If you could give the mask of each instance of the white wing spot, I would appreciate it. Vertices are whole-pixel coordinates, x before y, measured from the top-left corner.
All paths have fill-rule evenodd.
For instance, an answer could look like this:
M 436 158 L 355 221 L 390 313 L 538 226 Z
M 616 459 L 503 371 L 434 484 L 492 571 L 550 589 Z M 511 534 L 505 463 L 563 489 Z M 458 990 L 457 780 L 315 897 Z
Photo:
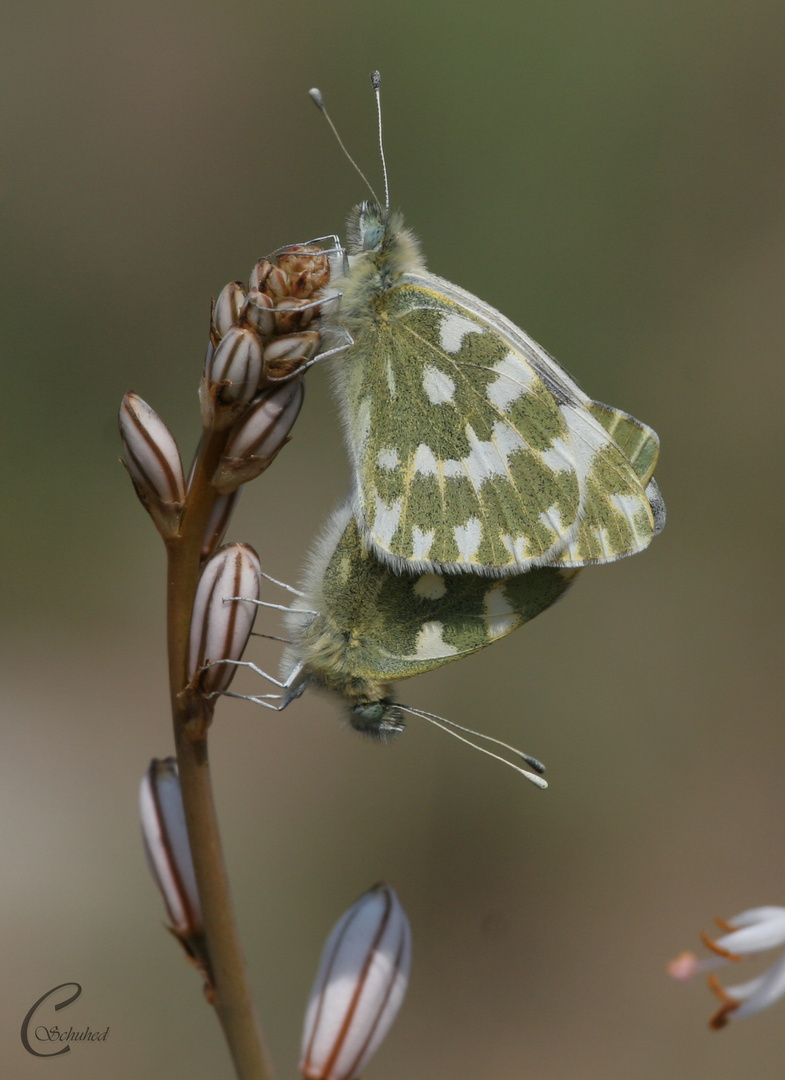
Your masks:
M 455 384 L 452 378 L 432 365 L 426 364 L 423 368 L 423 387 L 428 398 L 432 404 L 437 405 L 451 402 L 454 396 Z
M 443 638 L 444 624 L 438 620 L 424 623 L 416 638 L 414 652 L 411 658 L 424 659 L 440 658 L 444 656 L 453 655 L 459 651 L 456 647 L 445 642 Z
M 356 416 L 357 422 L 356 430 L 351 433 L 357 448 L 358 457 L 362 454 L 370 433 L 371 421 L 371 401 L 369 397 L 365 397 L 360 403 L 358 407 Z
M 515 352 L 510 351 L 507 355 L 495 364 L 491 370 L 497 373 L 497 380 L 487 385 L 486 394 L 489 401 L 502 412 L 506 412 L 511 404 L 524 394 L 528 392 L 537 380 L 536 373 Z
M 466 426 L 465 433 L 470 446 L 470 452 L 462 462 L 445 462 L 445 476 L 467 473 L 476 490 L 487 480 L 497 477 L 509 477 L 509 456 L 516 451 L 526 449 L 527 445 L 518 432 L 511 425 L 498 420 L 494 425 L 490 440 L 484 441 L 479 439 L 470 425 Z
M 412 558 L 415 560 L 423 560 L 427 558 L 435 536 L 435 531 L 424 532 L 415 526 L 412 531 Z M 417 591 L 417 586 L 414 590 Z
M 609 535 L 607 529 L 603 528 L 599 529 L 595 529 L 594 532 L 603 554 L 606 557 L 617 557 L 618 554 L 610 543 Z
M 523 563 L 527 562 L 527 541 L 526 537 L 522 535 L 514 538 L 509 534 L 505 534 L 501 536 L 501 540 L 514 562 Z
M 392 364 L 389 358 L 386 365 L 386 373 L 388 386 L 391 398 L 396 398 L 396 384 Z
M 581 480 L 586 480 L 591 470 L 591 464 L 594 454 L 602 449 L 613 448 L 615 444 L 603 427 L 579 406 L 561 405 L 560 410 L 567 424 L 571 441 L 578 450 L 571 455 L 575 469 Z
M 482 540 L 483 532 L 481 520 L 472 516 L 466 524 L 454 527 L 453 532 L 461 560 L 469 562 L 473 560 Z
M 394 470 L 399 466 L 400 462 L 397 450 L 394 448 L 384 448 L 377 453 L 377 465 L 381 468 L 390 470 Z
M 489 636 L 494 639 L 502 636 L 514 629 L 518 622 L 518 617 L 503 594 L 503 585 L 499 584 L 487 591 L 485 598 L 485 609 L 488 617 L 487 622 Z
M 571 526 L 566 525 L 562 520 L 561 512 L 557 504 L 553 504 L 549 509 L 540 513 L 539 518 L 542 523 L 548 528 L 554 531 L 558 537 L 562 537 L 572 531 Z
M 574 450 L 564 439 L 557 437 L 549 448 L 541 454 L 542 461 L 548 468 L 558 472 L 574 472 L 575 470 L 573 459 L 574 455 Z
M 486 332 L 482 326 L 470 319 L 457 313 L 445 313 L 442 318 L 440 326 L 440 343 L 443 350 L 449 353 L 456 353 L 461 349 L 463 337 L 468 333 Z
M 397 500 L 390 504 L 385 503 L 377 494 L 375 500 L 375 516 L 371 531 L 373 540 L 384 548 L 388 547 L 398 527 L 402 510 L 402 499 Z
M 438 462 L 431 448 L 422 442 L 417 448 L 414 458 L 413 465 L 414 472 L 423 475 L 437 475 L 438 471 Z
M 640 511 L 642 506 L 642 501 L 632 494 L 617 493 L 610 496 L 610 501 L 614 506 L 625 518 L 635 533 L 637 532 L 636 517 Z
M 413 592 L 417 595 L 425 599 L 436 600 L 440 599 L 447 591 L 446 585 L 443 578 L 436 574 L 425 574 L 419 578 L 413 587 Z

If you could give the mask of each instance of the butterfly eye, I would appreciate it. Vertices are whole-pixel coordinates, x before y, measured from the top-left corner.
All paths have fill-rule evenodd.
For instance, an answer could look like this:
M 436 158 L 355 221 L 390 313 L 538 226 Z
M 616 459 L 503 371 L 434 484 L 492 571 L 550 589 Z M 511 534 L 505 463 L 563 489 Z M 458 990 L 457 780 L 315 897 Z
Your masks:
M 374 702 L 367 702 L 353 706 L 350 712 L 350 723 L 355 730 L 381 741 L 387 741 L 404 731 L 405 725 L 401 710 L 387 701 L 381 700 Z
M 378 204 L 365 201 L 360 208 L 358 227 L 361 250 L 366 251 L 374 250 L 379 247 L 387 227 L 386 215 Z

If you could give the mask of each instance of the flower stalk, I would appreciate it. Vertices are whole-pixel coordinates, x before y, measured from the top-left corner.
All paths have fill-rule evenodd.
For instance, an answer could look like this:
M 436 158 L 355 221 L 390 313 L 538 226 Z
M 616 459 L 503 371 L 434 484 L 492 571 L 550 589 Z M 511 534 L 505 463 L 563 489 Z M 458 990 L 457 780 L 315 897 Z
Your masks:
M 133 393 L 125 395 L 119 418 L 128 468 L 138 495 L 161 533 L 167 551 L 167 633 L 170 691 L 179 784 L 179 809 L 187 831 L 191 861 L 183 854 L 182 843 L 169 844 L 176 829 L 171 815 L 173 766 L 148 778 L 145 804 L 150 831 L 148 842 L 159 853 L 157 880 L 165 892 L 175 933 L 195 957 L 206 978 L 205 992 L 220 1021 L 239 1080 L 268 1080 L 272 1075 L 253 999 L 233 910 L 211 783 L 208 736 L 219 694 L 229 685 L 250 633 L 256 606 L 238 598 L 259 599 L 260 569 L 257 555 L 244 543 L 220 548 L 242 485 L 267 468 L 288 440 L 302 402 L 303 390 L 297 370 L 319 353 L 319 291 L 329 281 L 329 258 L 317 249 L 299 247 L 286 250 L 275 263 L 265 259 L 254 268 L 248 293 L 239 282 L 227 285 L 212 308 L 210 334 L 200 391 L 203 433 L 186 483 L 175 439 L 150 407 Z M 197 890 L 187 903 L 191 915 L 185 916 L 170 883 L 186 865 Z M 198 930 L 191 922 L 197 907 L 201 914 Z

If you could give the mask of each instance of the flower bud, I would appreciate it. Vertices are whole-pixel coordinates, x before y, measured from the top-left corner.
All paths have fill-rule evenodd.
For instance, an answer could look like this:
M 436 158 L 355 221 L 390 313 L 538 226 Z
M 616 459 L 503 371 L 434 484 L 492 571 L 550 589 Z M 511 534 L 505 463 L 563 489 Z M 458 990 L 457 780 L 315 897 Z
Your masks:
M 185 498 L 185 481 L 178 447 L 170 431 L 148 404 L 132 391 L 124 395 L 119 414 L 119 425 L 125 453 L 125 463 L 140 499 L 155 521 L 163 536 L 169 536 L 175 533 Z
M 267 391 L 245 411 L 230 433 L 219 466 L 212 478 L 212 484 L 222 495 L 226 495 L 261 474 L 272 462 L 289 438 L 289 433 L 299 413 L 304 398 L 304 384 L 302 379 L 295 379 Z
M 327 941 L 306 1011 L 300 1070 L 305 1080 L 354 1080 L 362 1071 L 386 1035 L 401 1005 L 408 981 L 411 953 L 411 938 L 408 920 L 395 892 L 389 886 L 377 885 L 358 900 L 335 926 Z
M 275 339 L 266 346 L 263 354 L 264 378 L 265 382 L 275 382 L 288 377 L 316 355 L 321 345 L 321 334 L 315 330 L 298 333 L 292 333 Z
M 263 337 L 268 337 L 273 334 L 275 327 L 275 318 L 273 312 L 273 301 L 270 296 L 256 289 L 249 292 L 244 306 L 240 314 L 241 325 L 252 327 Z
M 260 280 L 259 288 L 271 296 L 276 302 L 289 295 L 289 278 L 278 266 L 272 265 L 267 270 L 263 280 Z
M 262 372 L 262 350 L 259 338 L 253 330 L 233 326 L 227 331 L 208 363 L 206 372 L 207 382 L 217 389 L 217 396 L 220 404 L 246 403 L 252 399 L 257 392 Z
M 162 895 L 173 930 L 178 937 L 187 941 L 203 932 L 202 914 L 186 826 L 176 762 L 172 757 L 163 760 L 153 759 L 142 781 L 140 789 L 140 808 L 144 846 L 151 873 Z
M 212 329 L 219 340 L 224 337 L 231 327 L 239 322 L 240 312 L 245 302 L 245 293 L 241 282 L 235 281 L 227 284 L 221 292 L 214 306 L 212 320 Z
M 248 288 L 250 292 L 259 290 L 263 290 L 268 277 L 274 265 L 266 258 L 261 258 L 255 265 L 250 275 Z
M 249 545 L 238 543 L 219 549 L 204 566 L 195 594 L 190 630 L 189 675 L 191 684 L 198 684 L 205 694 L 223 691 L 229 686 L 236 669 L 234 664 L 225 662 L 241 658 L 251 632 L 256 613 L 256 601 L 260 594 L 261 574 L 258 556 Z
M 314 317 L 319 314 L 319 307 L 312 304 L 305 300 L 301 300 L 288 296 L 275 301 L 275 325 L 276 333 L 284 335 L 296 332 L 309 324 Z

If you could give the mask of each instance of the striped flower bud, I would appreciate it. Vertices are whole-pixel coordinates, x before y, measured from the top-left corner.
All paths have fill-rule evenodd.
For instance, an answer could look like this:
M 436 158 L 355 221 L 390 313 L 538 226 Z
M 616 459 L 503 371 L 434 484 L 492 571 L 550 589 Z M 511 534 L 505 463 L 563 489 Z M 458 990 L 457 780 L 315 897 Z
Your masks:
M 259 288 L 268 293 L 276 302 L 290 295 L 289 281 L 288 277 L 278 266 L 267 264 L 266 268 L 260 264 L 256 264 L 259 268 Z
M 162 894 L 172 929 L 179 938 L 187 942 L 203 933 L 202 914 L 187 832 L 176 762 L 172 757 L 163 760 L 153 759 L 141 783 L 139 800 L 144 846 L 151 873 Z
M 212 479 L 213 485 L 223 496 L 233 492 L 241 485 L 260 475 L 272 462 L 289 438 L 289 433 L 299 413 L 304 397 L 304 384 L 302 379 L 294 379 L 266 392 L 246 410 L 230 432 L 221 461 Z
M 249 292 L 244 306 L 240 314 L 241 325 L 253 327 L 262 337 L 269 337 L 274 333 L 275 325 L 275 317 L 273 313 L 273 301 L 270 296 L 257 289 Z
M 408 920 L 395 892 L 389 886 L 377 885 L 358 900 L 337 923 L 327 941 L 306 1011 L 300 1070 L 305 1080 L 353 1080 L 361 1073 L 387 1033 L 401 1005 L 408 981 L 411 952 L 411 938 Z
M 257 290 L 262 290 L 274 265 L 266 258 L 261 258 L 255 265 L 252 270 L 249 280 L 248 288 L 250 292 Z
M 185 480 L 179 450 L 171 432 L 150 406 L 132 391 L 124 395 L 119 413 L 119 425 L 125 453 L 124 462 L 134 483 L 138 496 L 153 518 L 163 536 L 171 536 L 176 532 L 180 514 L 185 500 Z
M 217 395 L 220 402 L 226 405 L 237 403 L 242 404 L 249 402 L 257 392 L 262 374 L 262 347 L 258 336 L 253 330 L 232 326 L 225 335 L 208 362 L 206 376 L 208 383 L 217 389 Z
M 258 556 L 249 545 L 238 543 L 220 548 L 205 564 L 195 593 L 190 632 L 189 663 L 190 683 L 197 683 L 206 694 L 224 691 L 229 685 L 237 668 L 234 664 L 225 662 L 241 658 L 251 632 L 256 612 L 256 603 L 260 594 L 261 574 Z
M 300 333 L 292 333 L 275 339 L 265 347 L 263 357 L 265 382 L 275 382 L 288 377 L 316 355 L 321 345 L 321 335 L 316 331 L 308 331 Z
M 212 330 L 218 341 L 225 336 L 231 327 L 239 322 L 240 312 L 245 302 L 245 292 L 241 282 L 235 281 L 227 284 L 218 296 L 213 309 L 212 322 Z
M 319 308 L 306 300 L 301 300 L 288 296 L 276 301 L 275 306 L 275 328 L 277 334 L 288 334 L 296 332 L 307 326 L 315 316 L 319 314 Z

